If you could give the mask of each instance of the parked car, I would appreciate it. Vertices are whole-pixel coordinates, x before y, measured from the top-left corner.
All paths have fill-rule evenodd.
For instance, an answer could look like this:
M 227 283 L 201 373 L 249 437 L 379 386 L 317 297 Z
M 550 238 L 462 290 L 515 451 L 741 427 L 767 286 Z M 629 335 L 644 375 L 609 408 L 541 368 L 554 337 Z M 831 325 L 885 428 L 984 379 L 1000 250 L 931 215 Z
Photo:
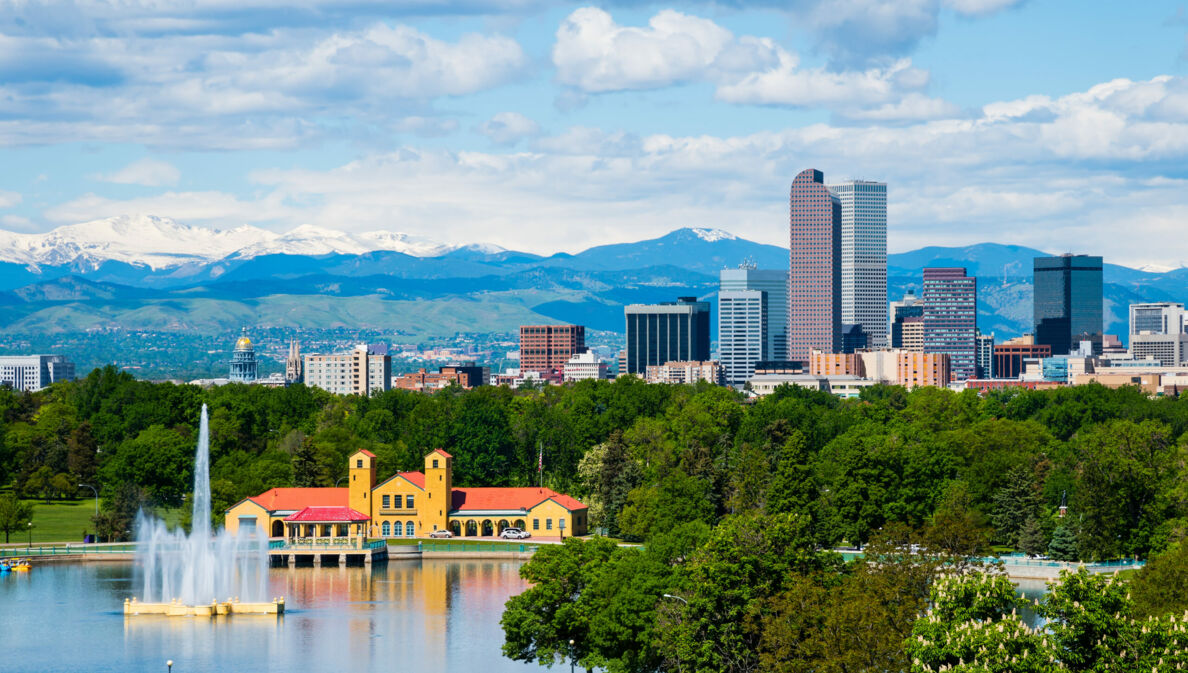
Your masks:
M 512 527 L 508 527 L 501 532 L 500 537 L 507 539 L 526 539 L 531 537 L 530 533 L 521 529 Z
M 437 529 L 428 534 L 430 538 L 450 538 L 454 536 L 451 531 L 447 529 Z

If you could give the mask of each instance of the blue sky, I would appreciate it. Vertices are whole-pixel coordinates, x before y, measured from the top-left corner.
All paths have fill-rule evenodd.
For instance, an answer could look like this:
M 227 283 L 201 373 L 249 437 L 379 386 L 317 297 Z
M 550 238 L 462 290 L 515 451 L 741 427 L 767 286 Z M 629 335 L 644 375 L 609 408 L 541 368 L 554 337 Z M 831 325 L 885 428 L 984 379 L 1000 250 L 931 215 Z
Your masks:
M 0 228 L 27 233 L 122 214 L 152 214 L 219 229 L 249 224 L 282 231 L 304 224 L 350 231 L 400 231 L 449 243 L 486 242 L 542 253 L 654 236 L 681 226 L 719 227 L 751 239 L 780 244 L 785 238 L 787 184 L 802 167 L 820 167 L 829 179 L 858 177 L 889 182 L 890 249 L 993 241 L 1100 254 L 1129 265 L 1188 265 L 1188 10 L 1183 2 L 1108 3 L 1055 0 L 808 0 L 708 3 L 396 0 L 338 3 L 321 0 L 214 0 L 198 3 L 164 0 L 0 1 Z

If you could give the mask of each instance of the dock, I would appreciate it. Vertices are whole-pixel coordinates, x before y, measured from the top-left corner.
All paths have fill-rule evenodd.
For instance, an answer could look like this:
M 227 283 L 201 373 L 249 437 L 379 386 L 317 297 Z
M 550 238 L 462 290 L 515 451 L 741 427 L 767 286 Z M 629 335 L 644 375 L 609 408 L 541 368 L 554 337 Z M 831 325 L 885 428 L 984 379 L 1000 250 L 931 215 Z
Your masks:
M 364 565 L 369 566 L 377 562 L 387 562 L 390 554 L 386 541 L 378 540 L 363 544 L 324 542 L 297 542 L 276 540 L 270 543 L 268 552 L 272 566 L 292 566 L 310 564 L 317 566 L 340 565 Z

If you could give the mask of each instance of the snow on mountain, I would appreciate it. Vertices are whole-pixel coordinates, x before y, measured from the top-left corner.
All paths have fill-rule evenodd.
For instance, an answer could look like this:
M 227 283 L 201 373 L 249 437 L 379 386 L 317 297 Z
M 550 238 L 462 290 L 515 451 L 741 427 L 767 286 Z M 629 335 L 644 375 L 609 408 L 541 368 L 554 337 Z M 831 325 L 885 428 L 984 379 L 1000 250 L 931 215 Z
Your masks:
M 719 229 L 695 228 L 691 230 L 698 238 L 711 243 L 723 240 L 738 240 L 737 236 L 729 232 Z
M 335 253 L 360 254 L 380 250 L 395 251 L 419 257 L 439 256 L 458 248 L 400 232 L 377 231 L 354 234 L 305 224 L 282 234 L 247 225 L 227 231 L 180 224 L 168 218 L 139 215 L 120 216 L 60 227 L 43 234 L 24 234 L 0 230 L 0 262 L 14 262 L 32 267 L 70 265 L 93 268 L 108 260 L 148 266 L 154 269 L 168 268 L 195 262 L 209 262 L 232 257 L 243 259 L 269 254 L 320 255 Z M 503 251 L 497 246 L 479 244 L 464 247 L 485 252 Z

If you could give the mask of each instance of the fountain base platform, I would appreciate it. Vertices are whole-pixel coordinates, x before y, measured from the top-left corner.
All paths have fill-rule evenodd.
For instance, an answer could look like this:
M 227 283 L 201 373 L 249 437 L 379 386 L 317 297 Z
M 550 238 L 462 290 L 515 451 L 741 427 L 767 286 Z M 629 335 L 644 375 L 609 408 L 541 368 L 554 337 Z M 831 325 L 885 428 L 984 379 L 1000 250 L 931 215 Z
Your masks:
M 177 601 L 166 603 L 139 602 L 135 598 L 124 600 L 124 615 L 153 615 L 176 616 L 212 617 L 236 614 L 267 615 L 283 615 L 285 606 L 284 597 L 268 602 L 241 602 L 236 599 L 229 599 L 223 602 L 212 601 L 212 603 L 204 605 L 186 605 Z

